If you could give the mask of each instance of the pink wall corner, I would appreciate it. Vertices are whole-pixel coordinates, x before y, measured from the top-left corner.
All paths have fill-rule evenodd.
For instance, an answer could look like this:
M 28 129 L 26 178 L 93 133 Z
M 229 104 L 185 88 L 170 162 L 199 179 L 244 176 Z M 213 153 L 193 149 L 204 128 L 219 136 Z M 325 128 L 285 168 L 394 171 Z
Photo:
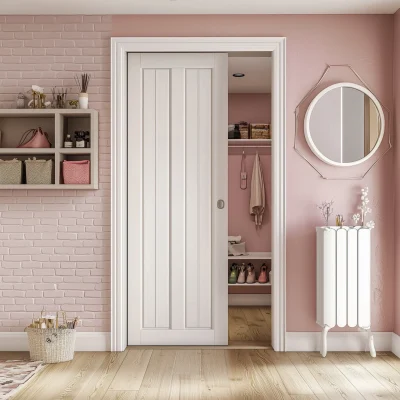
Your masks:
M 295 126 L 294 111 L 298 103 L 320 77 L 327 64 L 350 64 L 368 84 L 383 104 L 391 110 L 393 105 L 393 15 L 189 15 L 135 15 L 131 16 L 114 16 L 113 36 L 287 36 L 287 128 L 287 270 L 287 331 L 316 331 L 320 329 L 316 323 L 315 262 L 315 226 L 322 223 L 315 205 L 323 200 L 334 199 L 336 213 L 342 213 L 348 222 L 354 212 L 360 187 L 369 186 L 373 212 L 371 216 L 377 223 L 373 234 L 372 301 L 372 330 L 392 332 L 394 323 L 394 247 L 393 238 L 394 222 L 393 153 L 388 153 L 363 180 L 323 180 L 293 149 Z M 343 174 L 354 176 L 364 172 L 371 163 L 343 170 L 322 165 L 310 151 L 301 137 L 299 146 L 310 159 L 331 177 Z M 337 70 L 327 81 L 338 82 Z M 354 76 L 343 78 L 340 72 L 340 79 L 354 79 Z M 385 150 L 384 144 L 377 157 Z
M 400 140 L 398 140 L 400 133 L 400 51 L 400 8 L 394 16 L 394 98 L 394 128 L 395 138 L 394 142 L 395 164 L 395 175 L 396 179 L 395 194 L 395 221 L 394 230 L 396 247 L 395 245 L 395 291 L 395 307 L 394 311 L 395 317 L 395 326 L 394 330 L 397 335 L 400 335 L 400 246 L 397 245 L 400 243 L 400 185 L 399 181 L 400 171 Z

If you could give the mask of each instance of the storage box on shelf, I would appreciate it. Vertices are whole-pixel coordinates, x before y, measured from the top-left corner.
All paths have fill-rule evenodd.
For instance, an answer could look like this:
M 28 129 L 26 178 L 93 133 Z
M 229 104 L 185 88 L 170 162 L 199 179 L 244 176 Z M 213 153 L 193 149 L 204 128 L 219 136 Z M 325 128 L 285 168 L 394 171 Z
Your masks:
M 15 158 L 23 161 L 29 158 L 46 159 L 54 159 L 54 178 L 52 184 L 8 184 L 0 185 L 0 189 L 98 189 L 98 114 L 97 110 L 52 109 L 34 110 L 28 109 L 18 110 L 0 110 L 0 129 L 1 133 L 0 152 L 0 159 L 7 160 Z M 90 184 L 64 184 L 62 164 L 64 160 L 90 160 Z M 17 148 L 20 139 L 26 130 L 40 126 L 48 134 L 51 144 L 51 148 Z M 69 133 L 74 141 L 74 134 L 76 130 L 90 131 L 90 148 L 63 148 L 65 136 Z

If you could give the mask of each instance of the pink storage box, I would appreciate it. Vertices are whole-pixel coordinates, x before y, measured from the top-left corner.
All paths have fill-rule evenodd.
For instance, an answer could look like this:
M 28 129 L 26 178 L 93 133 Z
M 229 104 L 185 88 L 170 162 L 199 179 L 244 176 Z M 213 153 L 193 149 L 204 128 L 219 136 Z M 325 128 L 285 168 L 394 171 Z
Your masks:
M 63 161 L 63 174 L 64 184 L 90 184 L 90 160 L 83 160 L 81 161 Z

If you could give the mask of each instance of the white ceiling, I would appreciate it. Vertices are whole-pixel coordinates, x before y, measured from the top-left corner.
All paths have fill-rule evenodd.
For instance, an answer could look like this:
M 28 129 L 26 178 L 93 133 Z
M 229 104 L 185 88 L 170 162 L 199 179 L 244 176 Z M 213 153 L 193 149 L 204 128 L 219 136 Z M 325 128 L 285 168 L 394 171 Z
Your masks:
M 271 57 L 228 57 L 228 74 L 229 72 L 228 89 L 229 93 L 271 93 Z M 243 73 L 246 75 L 241 78 L 236 78 L 231 75 L 234 73 Z
M 241 14 L 394 14 L 400 7 L 400 0 L 0 0 L 0 14 L 107 14 Z

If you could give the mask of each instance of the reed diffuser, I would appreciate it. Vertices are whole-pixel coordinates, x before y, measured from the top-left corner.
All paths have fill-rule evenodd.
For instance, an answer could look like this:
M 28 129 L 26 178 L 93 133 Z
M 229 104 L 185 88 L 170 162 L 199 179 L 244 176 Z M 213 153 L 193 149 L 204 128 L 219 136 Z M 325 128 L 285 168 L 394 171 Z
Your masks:
M 88 92 L 87 94 L 89 83 L 91 78 L 90 74 L 84 73 L 79 77 L 78 75 L 75 76 L 75 80 L 80 90 L 79 97 L 79 104 L 81 109 L 88 109 Z

